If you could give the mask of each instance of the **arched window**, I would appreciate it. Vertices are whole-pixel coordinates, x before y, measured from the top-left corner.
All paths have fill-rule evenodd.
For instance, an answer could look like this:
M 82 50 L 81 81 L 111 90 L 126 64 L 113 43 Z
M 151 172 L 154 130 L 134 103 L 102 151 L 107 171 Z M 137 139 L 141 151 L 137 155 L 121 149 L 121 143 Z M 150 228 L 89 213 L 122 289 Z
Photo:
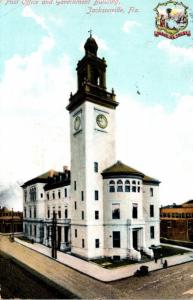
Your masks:
M 140 192 L 141 188 L 140 190 L 140 181 L 139 182 L 138 180 L 137 185 L 138 183 L 137 192 Z
M 117 192 L 123 192 L 123 184 L 122 180 L 118 180 L 117 183 Z
M 127 180 L 125 182 L 125 192 L 130 192 L 130 182 L 131 181 Z
M 113 180 L 112 179 L 109 183 L 109 192 L 115 192 L 115 181 Z
M 134 179 L 132 182 L 132 192 L 136 192 L 136 181 Z

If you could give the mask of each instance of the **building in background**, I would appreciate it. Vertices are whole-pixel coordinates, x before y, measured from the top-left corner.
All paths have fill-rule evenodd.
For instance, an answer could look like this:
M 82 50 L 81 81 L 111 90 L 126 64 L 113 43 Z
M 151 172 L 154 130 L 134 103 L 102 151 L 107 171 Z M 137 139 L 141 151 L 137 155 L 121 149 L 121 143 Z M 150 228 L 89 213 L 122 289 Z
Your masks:
M 16 212 L 12 210 L 10 210 L 5 207 L 0 208 L 0 232 L 3 233 L 16 233 L 23 232 L 23 213 L 18 211 Z
M 73 95 L 71 94 L 67 108 L 70 114 L 71 171 L 64 174 L 64 179 L 62 173 L 51 174 L 45 174 L 27 182 L 23 185 L 24 193 L 24 229 L 25 235 L 49 246 L 51 234 L 51 220 L 55 211 L 57 215 L 57 237 L 60 250 L 66 250 L 66 243 L 70 244 L 71 254 L 90 259 L 104 257 L 110 257 L 118 259 L 129 258 L 141 260 L 141 251 L 151 256 L 153 255 L 152 246 L 159 246 L 160 242 L 159 211 L 159 181 L 144 174 L 116 160 L 116 139 L 115 135 L 116 125 L 116 109 L 118 105 L 114 91 L 108 92 L 106 85 L 106 60 L 97 56 L 98 45 L 91 35 L 85 43 L 85 55 L 77 64 L 77 92 Z M 122 137 L 125 138 L 125 132 Z
M 189 241 L 193 242 L 193 200 L 190 200 L 180 205 L 178 205 L 174 204 L 169 206 L 161 207 L 160 212 L 160 221 L 161 219 L 160 228 L 160 233 L 161 237 L 173 240 Z

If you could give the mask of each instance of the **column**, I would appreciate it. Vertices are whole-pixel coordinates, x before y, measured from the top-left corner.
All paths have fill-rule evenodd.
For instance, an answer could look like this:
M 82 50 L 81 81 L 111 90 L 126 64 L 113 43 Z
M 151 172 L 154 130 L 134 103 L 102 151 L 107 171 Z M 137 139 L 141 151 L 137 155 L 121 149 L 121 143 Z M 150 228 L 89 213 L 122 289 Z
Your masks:
M 61 226 L 61 250 L 64 250 L 65 249 L 65 245 L 64 234 L 64 226 Z
M 133 231 L 131 227 L 129 227 L 128 230 L 128 249 L 133 249 Z

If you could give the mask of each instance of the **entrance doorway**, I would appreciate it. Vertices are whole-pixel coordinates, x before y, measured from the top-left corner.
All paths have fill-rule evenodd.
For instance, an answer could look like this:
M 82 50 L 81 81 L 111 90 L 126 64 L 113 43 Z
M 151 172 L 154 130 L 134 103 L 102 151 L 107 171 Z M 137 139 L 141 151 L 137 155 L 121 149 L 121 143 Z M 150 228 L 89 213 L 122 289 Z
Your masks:
M 66 225 L 64 228 L 64 233 L 65 237 L 64 235 L 64 240 L 67 244 L 68 240 L 68 233 L 69 229 Z
M 133 248 L 137 250 L 138 248 L 138 232 L 139 231 L 135 230 L 133 232 Z

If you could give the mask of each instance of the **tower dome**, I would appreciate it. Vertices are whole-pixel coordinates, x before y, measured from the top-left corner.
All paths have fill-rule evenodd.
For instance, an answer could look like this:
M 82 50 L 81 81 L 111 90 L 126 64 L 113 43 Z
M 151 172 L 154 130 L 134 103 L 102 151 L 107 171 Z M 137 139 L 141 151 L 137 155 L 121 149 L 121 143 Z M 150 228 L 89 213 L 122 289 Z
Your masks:
M 90 33 L 90 36 L 87 40 L 84 46 L 86 53 L 87 54 L 88 52 L 95 55 L 96 57 L 97 55 L 98 46 L 95 40 Z

